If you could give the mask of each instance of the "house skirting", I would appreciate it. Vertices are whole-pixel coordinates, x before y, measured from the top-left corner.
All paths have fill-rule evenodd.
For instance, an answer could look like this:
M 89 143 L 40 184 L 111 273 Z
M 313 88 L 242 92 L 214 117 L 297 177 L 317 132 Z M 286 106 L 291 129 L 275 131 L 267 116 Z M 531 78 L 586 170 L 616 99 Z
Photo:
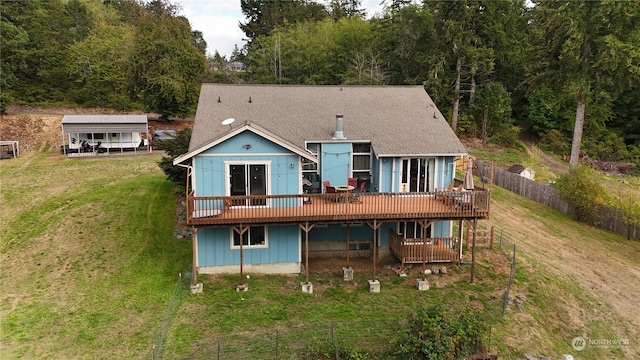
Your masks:
M 264 264 L 243 264 L 243 272 L 248 273 L 273 274 L 288 274 L 286 273 L 296 274 L 300 273 L 302 268 L 300 263 L 296 262 L 290 263 Z M 225 266 L 206 266 L 198 267 L 198 274 L 235 274 L 239 273 L 239 265 L 227 265 Z

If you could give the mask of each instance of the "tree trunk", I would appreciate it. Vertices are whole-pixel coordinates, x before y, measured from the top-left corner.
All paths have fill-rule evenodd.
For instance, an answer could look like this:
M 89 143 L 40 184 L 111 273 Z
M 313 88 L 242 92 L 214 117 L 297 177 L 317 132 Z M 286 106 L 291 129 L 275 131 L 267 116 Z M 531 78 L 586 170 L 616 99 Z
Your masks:
M 472 109 L 475 101 L 476 86 L 475 75 L 473 74 L 471 74 L 471 81 L 469 97 L 469 107 Z
M 484 110 L 482 126 L 482 131 L 483 147 L 486 147 L 487 139 L 488 116 L 488 108 L 485 108 Z
M 457 125 L 460 97 L 461 65 L 461 60 L 458 55 L 456 67 L 457 77 L 456 75 L 455 90 L 454 101 L 451 122 L 451 126 L 454 131 L 456 131 Z
M 579 161 L 581 141 L 583 128 L 586 105 L 586 100 L 580 100 L 577 107 L 575 125 L 573 137 L 571 153 L 569 166 L 572 170 L 577 166 Z

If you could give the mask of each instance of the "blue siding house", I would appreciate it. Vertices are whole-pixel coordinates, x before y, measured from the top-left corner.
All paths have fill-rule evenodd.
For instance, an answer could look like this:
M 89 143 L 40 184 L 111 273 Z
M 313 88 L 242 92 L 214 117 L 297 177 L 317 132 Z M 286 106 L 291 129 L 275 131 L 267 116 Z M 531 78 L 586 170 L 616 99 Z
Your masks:
M 455 181 L 456 159 L 467 157 L 468 153 L 422 86 L 305 86 L 204 84 L 201 90 L 189 152 L 175 159 L 174 164 L 187 168 L 187 220 L 193 227 L 194 266 L 199 274 L 248 272 L 265 273 L 299 273 L 304 266 L 309 272 L 308 257 L 368 257 L 373 259 L 392 254 L 403 262 L 460 262 L 461 238 L 452 236 L 453 222 L 475 224 L 476 220 L 489 218 L 489 192 Z

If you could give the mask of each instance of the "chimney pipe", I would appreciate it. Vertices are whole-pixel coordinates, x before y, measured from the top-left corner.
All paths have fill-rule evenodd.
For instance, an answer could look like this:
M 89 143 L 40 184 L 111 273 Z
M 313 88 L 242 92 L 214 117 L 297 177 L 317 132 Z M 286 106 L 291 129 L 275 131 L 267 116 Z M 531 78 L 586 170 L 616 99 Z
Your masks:
M 347 139 L 344 137 L 343 128 L 343 122 L 344 122 L 342 114 L 336 114 L 336 129 L 333 135 L 332 139 L 335 140 L 340 140 Z

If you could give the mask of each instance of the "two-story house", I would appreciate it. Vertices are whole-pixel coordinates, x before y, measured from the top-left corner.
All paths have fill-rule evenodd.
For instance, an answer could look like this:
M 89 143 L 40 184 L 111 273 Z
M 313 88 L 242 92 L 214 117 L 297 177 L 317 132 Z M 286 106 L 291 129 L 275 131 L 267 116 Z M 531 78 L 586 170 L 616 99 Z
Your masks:
M 304 86 L 204 84 L 201 90 L 189 152 L 175 159 L 174 164 L 188 168 L 187 201 L 187 220 L 194 228 L 194 266 L 198 273 L 235 273 L 244 271 L 264 273 L 299 273 L 304 266 L 309 272 L 308 257 L 346 257 L 365 256 L 373 259 L 375 278 L 375 261 L 380 255 L 393 254 L 403 262 L 459 262 L 461 253 L 460 236 L 453 237 L 453 222 L 475 224 L 475 220 L 488 218 L 489 192 L 479 189 L 464 190 L 454 182 L 456 158 L 467 156 L 466 150 L 422 86 Z

